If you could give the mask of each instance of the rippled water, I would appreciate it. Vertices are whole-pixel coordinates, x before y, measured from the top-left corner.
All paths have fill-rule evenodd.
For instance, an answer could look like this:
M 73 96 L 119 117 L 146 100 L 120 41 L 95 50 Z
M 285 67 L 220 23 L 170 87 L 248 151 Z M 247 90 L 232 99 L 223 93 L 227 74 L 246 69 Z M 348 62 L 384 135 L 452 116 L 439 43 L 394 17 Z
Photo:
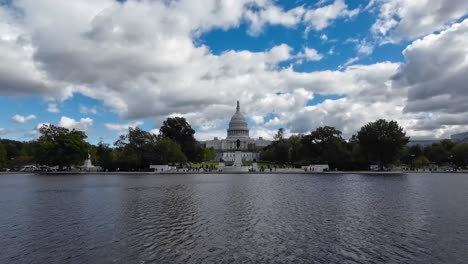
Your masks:
M 468 263 L 468 174 L 414 174 L 396 176 L 334 175 L 104 175 L 44 176 L 24 175 L 0 175 L 0 263 L 269 263 Z

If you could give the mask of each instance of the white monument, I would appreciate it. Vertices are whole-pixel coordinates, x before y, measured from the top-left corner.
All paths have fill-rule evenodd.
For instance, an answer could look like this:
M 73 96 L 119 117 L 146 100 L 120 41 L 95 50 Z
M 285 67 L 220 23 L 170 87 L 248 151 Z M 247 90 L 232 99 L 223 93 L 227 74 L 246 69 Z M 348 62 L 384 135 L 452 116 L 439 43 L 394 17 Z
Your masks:
M 92 164 L 90 153 L 88 151 L 88 155 L 87 159 L 85 159 L 84 163 L 83 168 L 90 168 L 95 167 Z
M 81 170 L 88 171 L 97 171 L 101 169 L 101 167 L 95 166 L 93 165 L 91 160 L 91 156 L 88 150 L 88 155 L 87 160 L 86 158 L 82 167 L 81 165 Z

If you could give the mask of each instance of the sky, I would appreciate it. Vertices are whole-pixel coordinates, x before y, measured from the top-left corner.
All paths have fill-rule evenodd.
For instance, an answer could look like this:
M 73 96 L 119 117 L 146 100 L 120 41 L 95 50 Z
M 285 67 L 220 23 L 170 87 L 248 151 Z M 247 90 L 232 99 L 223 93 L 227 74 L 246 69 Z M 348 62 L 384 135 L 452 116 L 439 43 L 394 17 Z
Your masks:
M 112 143 L 131 126 L 156 133 L 166 117 L 184 116 L 196 131 L 196 139 L 203 140 L 226 136 L 226 128 L 238 100 L 249 125 L 251 137 L 272 138 L 279 127 L 285 128 L 287 134 L 305 134 L 321 126 L 333 126 L 342 131 L 345 138 L 355 134 L 363 125 L 378 119 L 396 120 L 413 139 L 448 138 L 453 134 L 468 131 L 468 1 L 464 0 L 295 0 L 125 0 L 0 0 L 0 137 L 28 141 L 39 137 L 38 128 L 46 123 L 85 131 L 91 143 L 103 142 Z

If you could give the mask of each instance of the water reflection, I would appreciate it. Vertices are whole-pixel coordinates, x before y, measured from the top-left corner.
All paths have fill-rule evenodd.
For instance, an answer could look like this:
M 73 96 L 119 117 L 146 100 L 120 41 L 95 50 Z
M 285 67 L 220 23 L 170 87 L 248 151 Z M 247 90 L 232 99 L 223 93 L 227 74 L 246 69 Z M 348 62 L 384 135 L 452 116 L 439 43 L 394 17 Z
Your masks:
M 423 174 L 419 175 L 374 177 L 359 175 L 218 175 L 115 175 L 103 176 L 93 175 L 42 177 L 29 175 L 2 176 L 0 183 L 0 231 L 2 235 L 0 259 L 1 263 L 63 263 L 67 262 L 130 263 L 326 263 L 370 263 L 374 262 L 415 263 L 462 263 L 468 256 L 468 210 L 466 203 L 468 196 L 468 175 Z

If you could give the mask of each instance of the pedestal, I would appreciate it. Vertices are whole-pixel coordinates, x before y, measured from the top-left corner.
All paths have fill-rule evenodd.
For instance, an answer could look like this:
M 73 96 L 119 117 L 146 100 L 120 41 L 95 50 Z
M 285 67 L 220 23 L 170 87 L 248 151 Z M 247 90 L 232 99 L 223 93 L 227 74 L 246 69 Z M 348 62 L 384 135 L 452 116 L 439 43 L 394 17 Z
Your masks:
M 234 161 L 233 166 L 237 167 L 241 167 L 243 163 L 242 162 L 242 155 L 241 151 L 235 151 L 234 156 Z
M 255 162 L 253 163 L 252 164 L 252 170 L 254 171 L 258 171 L 258 166 L 256 162 Z

